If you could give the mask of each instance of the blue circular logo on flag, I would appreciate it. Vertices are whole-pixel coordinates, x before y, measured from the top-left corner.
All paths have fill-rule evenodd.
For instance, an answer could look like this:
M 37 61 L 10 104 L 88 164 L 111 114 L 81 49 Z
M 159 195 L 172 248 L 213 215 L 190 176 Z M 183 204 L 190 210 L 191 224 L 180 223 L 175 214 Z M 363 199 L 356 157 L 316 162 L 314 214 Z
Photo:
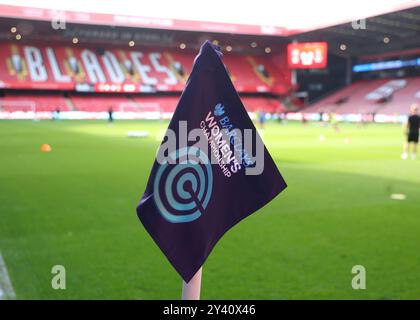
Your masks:
M 163 218 L 172 223 L 184 223 L 193 221 L 197 219 L 201 216 L 208 205 L 211 196 L 213 184 L 212 167 L 207 155 L 197 147 L 186 147 L 173 152 L 168 156 L 172 161 L 167 160 L 158 168 L 154 182 L 154 200 L 157 207 Z

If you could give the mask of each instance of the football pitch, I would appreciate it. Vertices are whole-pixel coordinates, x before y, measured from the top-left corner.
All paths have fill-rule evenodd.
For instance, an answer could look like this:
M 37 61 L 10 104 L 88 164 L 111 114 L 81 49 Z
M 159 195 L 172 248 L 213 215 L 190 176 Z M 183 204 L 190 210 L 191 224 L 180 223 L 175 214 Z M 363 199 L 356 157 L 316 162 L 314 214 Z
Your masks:
M 363 126 L 342 123 L 340 133 L 318 123 L 287 123 L 268 122 L 264 131 L 264 141 L 289 187 L 269 204 L 237 225 L 222 238 L 206 262 L 203 270 L 202 299 L 420 299 L 420 160 L 400 160 L 403 137 L 401 125 L 372 124 Z M 118 121 L 110 127 L 105 121 L 1 121 L 0 126 L 0 251 L 6 265 L 17 299 L 179 299 L 181 294 L 181 279 L 149 236 L 137 218 L 135 208 L 143 193 L 156 151 L 168 123 L 163 121 Z M 66 290 L 54 290 L 51 286 L 53 265 L 63 265 L 66 271 Z M 366 290 L 354 290 L 351 285 L 354 265 L 363 265 L 366 270 Z M 148 131 L 147 138 L 129 138 L 126 133 L 133 131 Z M 46 142 L 52 146 L 52 152 L 42 153 L 39 147 Z M 392 194 L 405 195 L 405 200 L 390 199 Z

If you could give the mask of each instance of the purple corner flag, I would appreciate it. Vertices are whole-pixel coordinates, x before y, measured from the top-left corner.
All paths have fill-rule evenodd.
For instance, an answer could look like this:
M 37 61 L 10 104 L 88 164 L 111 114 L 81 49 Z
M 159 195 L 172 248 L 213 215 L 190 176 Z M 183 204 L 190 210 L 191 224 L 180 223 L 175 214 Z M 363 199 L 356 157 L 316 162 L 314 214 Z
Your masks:
M 223 63 L 219 49 L 207 41 L 202 46 L 196 59 L 185 89 L 182 94 L 150 174 L 146 190 L 137 207 L 137 214 L 143 225 L 170 262 L 184 280 L 188 283 L 203 264 L 218 241 L 231 227 L 269 202 L 277 195 L 286 188 L 286 184 L 258 134 L 241 101 L 231 81 Z M 183 144 L 180 137 L 185 131 L 186 124 L 189 133 L 194 132 Z M 176 140 L 175 147 L 171 149 L 171 139 L 175 136 Z

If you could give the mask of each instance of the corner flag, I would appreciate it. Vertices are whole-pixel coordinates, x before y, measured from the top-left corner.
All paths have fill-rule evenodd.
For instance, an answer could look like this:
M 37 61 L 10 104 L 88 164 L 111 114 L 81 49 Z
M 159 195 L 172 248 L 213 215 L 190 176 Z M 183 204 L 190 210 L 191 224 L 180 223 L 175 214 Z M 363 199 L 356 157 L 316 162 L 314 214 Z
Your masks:
M 182 94 L 161 146 L 150 174 L 146 190 L 137 207 L 137 214 L 143 225 L 170 262 L 187 283 L 203 264 L 218 241 L 231 227 L 269 202 L 285 188 L 286 184 L 258 134 L 231 81 L 221 58 L 221 52 L 207 40 L 202 46 L 196 59 L 185 89 Z

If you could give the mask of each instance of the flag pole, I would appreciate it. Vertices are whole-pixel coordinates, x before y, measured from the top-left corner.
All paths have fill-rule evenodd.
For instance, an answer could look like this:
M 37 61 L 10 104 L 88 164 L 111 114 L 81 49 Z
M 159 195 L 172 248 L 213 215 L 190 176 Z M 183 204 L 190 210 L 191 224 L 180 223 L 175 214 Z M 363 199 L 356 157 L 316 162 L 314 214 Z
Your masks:
M 182 295 L 182 300 L 200 300 L 201 281 L 202 273 L 202 266 L 188 283 L 187 284 L 184 280 L 183 282 Z

